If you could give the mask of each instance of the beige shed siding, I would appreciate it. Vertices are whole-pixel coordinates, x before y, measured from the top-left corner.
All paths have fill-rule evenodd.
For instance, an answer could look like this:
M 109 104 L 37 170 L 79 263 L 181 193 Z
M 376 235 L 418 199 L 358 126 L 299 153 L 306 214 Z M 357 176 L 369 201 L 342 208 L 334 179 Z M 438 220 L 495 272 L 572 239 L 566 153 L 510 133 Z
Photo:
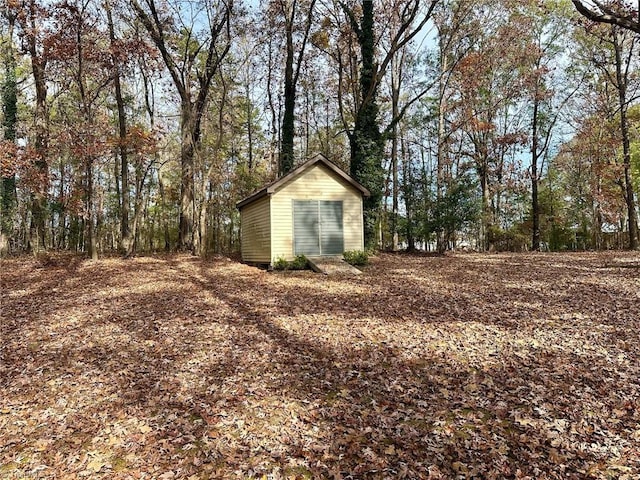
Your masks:
M 241 249 L 243 261 L 261 263 L 270 263 L 271 259 L 271 233 L 269 203 L 269 197 L 267 196 L 242 208 L 241 213 Z
M 283 257 L 289 260 L 294 258 L 293 245 L 293 200 L 343 200 L 344 250 L 363 250 L 362 194 L 322 165 L 315 165 L 300 176 L 293 179 L 282 187 L 271 196 L 271 230 L 272 260 Z

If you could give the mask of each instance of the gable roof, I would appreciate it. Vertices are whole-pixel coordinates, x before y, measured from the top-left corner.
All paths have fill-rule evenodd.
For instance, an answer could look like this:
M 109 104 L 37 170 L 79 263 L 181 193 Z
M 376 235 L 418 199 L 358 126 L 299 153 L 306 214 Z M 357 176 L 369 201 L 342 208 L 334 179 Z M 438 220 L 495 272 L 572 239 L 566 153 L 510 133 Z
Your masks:
M 337 166 L 321 154 L 317 154 L 287 174 L 271 183 L 237 203 L 236 206 L 239 209 L 261 198 L 272 194 L 283 185 L 291 180 L 300 176 L 317 164 L 322 165 L 338 176 L 340 178 L 367 197 L 370 196 L 370 192 L 363 186 Z

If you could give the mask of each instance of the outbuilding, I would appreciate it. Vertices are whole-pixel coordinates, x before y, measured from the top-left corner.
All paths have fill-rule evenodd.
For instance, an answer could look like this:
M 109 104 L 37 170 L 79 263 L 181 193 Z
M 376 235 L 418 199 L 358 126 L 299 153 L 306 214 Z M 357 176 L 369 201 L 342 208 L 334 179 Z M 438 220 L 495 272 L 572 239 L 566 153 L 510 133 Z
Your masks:
M 345 250 L 364 250 L 363 197 L 369 195 L 368 190 L 323 156 L 317 155 L 292 171 L 238 203 L 241 221 L 241 250 L 243 262 L 260 264 L 271 264 L 280 257 L 290 261 L 297 255 L 314 257 L 342 255 Z

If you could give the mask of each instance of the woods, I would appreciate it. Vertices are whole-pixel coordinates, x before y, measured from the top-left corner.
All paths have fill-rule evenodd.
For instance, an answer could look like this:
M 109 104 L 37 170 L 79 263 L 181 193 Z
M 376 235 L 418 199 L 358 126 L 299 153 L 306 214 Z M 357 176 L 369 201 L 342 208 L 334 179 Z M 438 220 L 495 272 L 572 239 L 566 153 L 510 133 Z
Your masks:
M 637 249 L 640 182 L 640 129 L 637 6 L 621 0 L 607 2 L 503 0 L 376 0 L 270 0 L 265 2 L 149 0 L 114 2 L 102 0 L 6 0 L 1 7 L 2 107 L 0 251 L 4 254 L 58 250 L 81 252 L 94 259 L 103 254 L 181 250 L 203 255 L 238 252 L 240 228 L 236 202 L 319 152 L 344 169 L 371 192 L 364 205 L 366 245 L 373 248 L 443 251 L 461 248 L 486 251 Z

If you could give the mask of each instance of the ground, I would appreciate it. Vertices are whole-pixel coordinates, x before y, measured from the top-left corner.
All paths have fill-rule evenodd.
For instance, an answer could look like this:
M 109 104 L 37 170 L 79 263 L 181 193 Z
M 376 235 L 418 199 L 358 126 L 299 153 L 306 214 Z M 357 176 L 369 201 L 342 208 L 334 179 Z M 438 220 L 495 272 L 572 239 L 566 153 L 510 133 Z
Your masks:
M 90 261 L 66 256 L 3 260 L 0 363 L 0 479 L 133 478 L 166 479 L 247 478 L 426 478 L 637 479 L 640 475 L 640 259 L 637 254 L 607 253 L 579 254 L 515 254 L 429 256 L 379 255 L 360 277 L 329 277 L 309 272 L 267 272 L 222 258 L 205 261 L 187 255 Z

